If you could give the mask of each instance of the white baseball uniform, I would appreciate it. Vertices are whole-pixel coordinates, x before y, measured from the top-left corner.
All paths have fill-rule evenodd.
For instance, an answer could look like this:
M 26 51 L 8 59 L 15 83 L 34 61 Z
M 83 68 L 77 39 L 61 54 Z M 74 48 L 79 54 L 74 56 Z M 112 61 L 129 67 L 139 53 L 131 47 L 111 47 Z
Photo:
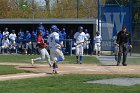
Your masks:
M 15 32 L 14 35 L 12 32 L 9 36 L 11 47 L 12 48 L 14 48 L 15 50 L 16 42 L 15 41 L 17 36 L 16 36 Z
M 76 39 L 76 56 L 82 56 L 83 54 L 83 45 L 85 41 L 86 40 L 87 40 L 85 33 L 83 32 L 79 33 L 81 32 L 76 32 L 74 35 L 74 39 Z
M 53 60 L 54 61 L 59 63 L 59 62 L 64 60 L 64 56 L 62 51 L 61 48 L 61 43 L 59 43 L 59 34 L 57 32 L 53 32 L 53 33 L 49 35 L 48 40 L 49 45 L 50 49 L 50 54 Z
M 84 34 L 86 35 L 87 40 L 84 44 L 84 49 L 89 49 L 90 39 L 90 34 L 88 33 Z
M 3 38 L 8 37 L 9 36 L 9 32 L 8 31 L 4 31 L 3 34 Z
M 2 42 L 2 48 L 9 48 L 10 43 L 9 40 L 10 39 L 3 39 Z
M 95 43 L 94 50 L 97 51 L 101 51 L 101 44 L 102 38 L 100 34 L 99 36 L 95 36 L 94 39 Z

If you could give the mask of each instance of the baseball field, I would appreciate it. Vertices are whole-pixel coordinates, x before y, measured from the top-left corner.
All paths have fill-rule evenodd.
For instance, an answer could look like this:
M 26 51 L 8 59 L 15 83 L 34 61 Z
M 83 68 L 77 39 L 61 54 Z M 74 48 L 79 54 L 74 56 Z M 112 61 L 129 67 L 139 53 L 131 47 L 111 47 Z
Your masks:
M 1 55 L 0 58 L 0 93 L 139 93 L 140 91 L 140 84 L 136 84 L 131 86 L 120 86 L 108 84 L 99 84 L 85 83 L 88 81 L 101 80 L 105 79 L 120 78 L 140 78 L 140 60 L 139 56 L 135 57 L 129 57 L 128 60 L 128 66 L 117 66 L 110 64 L 112 65 L 105 65 L 101 64 L 101 59 L 100 61 L 101 58 L 94 56 L 84 56 L 84 60 L 83 64 L 75 64 L 75 56 L 65 56 L 65 61 L 59 64 L 58 67 L 58 74 L 51 74 L 52 71 L 47 62 L 36 62 L 34 66 L 33 67 L 30 63 L 32 58 L 36 58 L 40 55 Z M 107 58 L 107 60 L 102 60 L 102 61 L 106 61 L 108 60 L 113 61 L 113 59 L 111 60 Z

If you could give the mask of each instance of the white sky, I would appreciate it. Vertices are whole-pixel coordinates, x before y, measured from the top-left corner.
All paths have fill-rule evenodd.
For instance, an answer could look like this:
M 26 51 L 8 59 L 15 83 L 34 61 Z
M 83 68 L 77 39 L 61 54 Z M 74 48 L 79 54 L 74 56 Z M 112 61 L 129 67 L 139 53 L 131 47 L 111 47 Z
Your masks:
M 45 5 L 45 0 L 33 0 L 36 2 L 41 6 L 45 6 L 46 4 Z M 50 0 L 50 5 L 54 4 L 56 1 L 57 0 Z
M 45 6 L 46 5 L 44 0 L 35 0 L 35 2 L 36 2 L 41 6 Z

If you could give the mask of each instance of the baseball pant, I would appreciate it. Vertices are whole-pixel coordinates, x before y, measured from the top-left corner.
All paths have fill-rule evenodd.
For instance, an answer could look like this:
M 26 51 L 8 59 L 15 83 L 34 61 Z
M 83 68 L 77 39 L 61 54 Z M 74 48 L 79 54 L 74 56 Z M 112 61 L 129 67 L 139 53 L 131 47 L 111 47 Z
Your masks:
M 50 53 L 53 60 L 54 61 L 58 63 L 64 60 L 64 56 L 62 51 L 59 49 L 50 49 Z
M 122 64 L 126 64 L 127 53 L 128 45 L 127 43 L 123 43 L 125 44 L 120 44 L 119 47 L 118 60 L 118 65 L 121 61 L 121 57 L 123 53 L 123 60 Z
M 94 50 L 97 51 L 101 51 L 101 43 L 95 43 L 95 45 Z
M 82 45 L 77 45 L 76 48 L 76 56 L 83 56 L 83 45 L 81 44 Z
M 47 58 L 47 60 L 49 64 L 51 64 L 50 57 L 49 53 L 48 52 L 45 48 L 41 48 L 43 49 L 40 49 L 41 57 L 34 59 L 34 61 L 44 61 L 45 59 L 46 56 Z

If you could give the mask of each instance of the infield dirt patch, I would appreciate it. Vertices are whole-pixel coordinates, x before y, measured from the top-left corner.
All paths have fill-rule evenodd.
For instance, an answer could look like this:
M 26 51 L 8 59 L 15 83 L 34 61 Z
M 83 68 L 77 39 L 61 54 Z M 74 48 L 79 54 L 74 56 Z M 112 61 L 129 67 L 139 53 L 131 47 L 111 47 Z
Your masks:
M 140 66 L 138 65 L 122 66 L 101 66 L 93 64 L 59 64 L 58 67 L 58 73 L 61 74 L 140 74 Z M 42 72 L 51 73 L 52 71 L 52 69 L 47 65 L 38 65 L 32 66 L 28 65 L 30 66 L 25 65 L 25 66 L 23 65 L 21 66 L 17 66 L 17 69 L 30 70 L 28 71 L 38 72 Z
M 140 72 L 140 66 L 138 65 L 122 66 L 101 66 L 94 64 L 59 64 L 58 67 L 57 72 L 58 70 L 58 75 L 69 74 L 136 74 L 134 75 L 138 74 L 139 76 Z M 50 68 L 48 64 L 44 64 L 40 65 L 39 64 L 35 64 L 35 66 L 31 66 L 31 64 L 11 63 L 13 64 L 9 63 L 1 63 L 0 65 L 15 65 L 16 68 L 19 69 L 31 71 L 33 73 L 27 73 L 7 75 L 0 75 L 0 81 L 10 80 L 19 79 L 31 78 L 36 77 L 40 77 L 51 76 L 54 75 L 50 73 L 52 73 L 52 68 Z

